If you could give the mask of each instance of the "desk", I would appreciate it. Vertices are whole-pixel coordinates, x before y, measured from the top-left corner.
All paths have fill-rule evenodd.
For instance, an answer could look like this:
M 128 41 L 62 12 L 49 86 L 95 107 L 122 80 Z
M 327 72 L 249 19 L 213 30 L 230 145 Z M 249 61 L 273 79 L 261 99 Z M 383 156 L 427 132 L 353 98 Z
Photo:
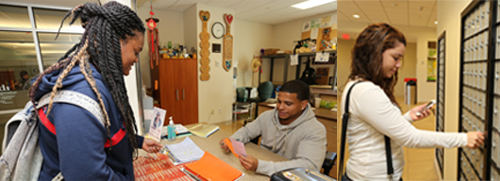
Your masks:
M 337 112 L 335 111 L 331 111 L 328 109 L 322 108 L 320 108 L 313 111 L 316 115 L 316 119 L 324 125 L 326 129 L 327 133 L 327 151 L 336 152 L 337 152 Z M 258 115 L 259 115 L 263 112 L 274 109 L 275 108 L 268 103 L 258 103 L 257 106 L 259 107 L 258 110 L 259 111 Z M 330 172 L 329 176 L 334 178 L 337 179 L 337 175 L 336 166 L 335 164 L 334 166 Z
M 249 113 L 247 120 L 250 120 L 253 116 L 253 104 L 250 102 L 234 102 L 233 105 L 233 110 L 232 112 L 233 116 L 233 120 L 231 121 L 235 122 L 238 120 L 237 117 L 238 114 L 247 113 Z M 246 107 L 248 108 L 243 108 Z
M 251 181 L 264 180 L 268 181 L 270 178 L 265 175 L 255 174 L 254 172 L 246 170 L 240 163 L 238 158 L 234 157 L 232 153 L 227 153 L 221 149 L 220 150 L 219 141 L 222 139 L 233 135 L 222 130 L 218 130 L 218 131 L 211 135 L 207 138 L 198 137 L 193 135 L 189 136 L 192 141 L 199 147 L 204 151 L 207 151 L 237 169 L 241 171 L 245 174 L 240 180 L 243 181 Z M 258 159 L 272 161 L 286 161 L 289 160 L 281 156 L 259 146 L 255 144 L 251 143 L 247 143 L 245 146 L 247 154 L 253 156 Z M 163 139 L 160 144 L 169 144 L 178 143 L 184 140 L 186 137 L 181 137 L 172 142 Z M 144 156 L 148 153 L 141 149 L 139 152 L 139 156 Z

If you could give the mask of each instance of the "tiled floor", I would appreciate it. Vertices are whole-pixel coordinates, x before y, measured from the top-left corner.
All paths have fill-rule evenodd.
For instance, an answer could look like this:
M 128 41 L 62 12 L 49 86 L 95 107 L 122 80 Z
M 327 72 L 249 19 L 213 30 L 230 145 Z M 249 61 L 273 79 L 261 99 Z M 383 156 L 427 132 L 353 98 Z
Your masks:
M 405 146 L 404 150 L 405 158 L 405 162 L 406 162 L 403 174 L 403 180 L 417 180 L 421 181 L 428 180 L 439 180 L 438 176 L 436 172 L 436 168 L 434 159 L 434 155 L 435 149 L 406 148 Z M 238 121 L 234 122 L 219 123 L 221 130 L 233 133 L 243 126 L 246 115 L 240 115 Z M 418 129 L 435 131 L 435 117 L 432 115 L 422 120 L 412 123 Z M 402 111 L 405 112 L 417 105 L 405 105 L 402 98 L 398 98 Z

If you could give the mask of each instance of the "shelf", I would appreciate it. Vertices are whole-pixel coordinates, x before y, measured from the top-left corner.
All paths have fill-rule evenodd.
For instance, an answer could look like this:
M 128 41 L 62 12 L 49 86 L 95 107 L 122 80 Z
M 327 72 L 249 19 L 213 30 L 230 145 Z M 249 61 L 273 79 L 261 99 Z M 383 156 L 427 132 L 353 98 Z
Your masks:
M 259 56 L 262 58 L 284 58 L 288 55 L 294 55 L 292 54 L 277 54 L 273 55 L 265 55 Z M 302 56 L 314 56 L 317 55 L 315 54 L 320 52 L 309 52 L 308 52 L 306 53 L 300 53 L 297 55 Z M 331 50 L 329 51 L 323 51 L 326 53 L 332 53 L 336 54 L 338 52 L 335 50 Z
M 329 50 L 331 51 L 312 52 L 295 54 L 299 56 L 298 64 L 294 66 L 286 65 L 291 63 L 290 54 L 264 55 L 261 56 L 261 59 L 268 59 L 265 61 L 270 61 L 270 67 L 269 80 L 275 85 L 281 85 L 285 82 L 292 80 L 296 80 L 301 78 L 302 71 L 305 71 L 303 66 L 305 66 L 314 69 L 314 68 L 319 69 L 319 68 L 323 69 L 328 68 L 327 72 L 329 72 L 327 77 L 321 78 L 316 77 L 316 81 L 320 80 L 322 82 L 316 82 L 322 84 L 318 87 L 314 87 L 315 83 L 311 81 L 307 81 L 311 86 L 311 88 L 317 88 L 329 90 L 335 90 L 337 72 L 336 69 L 336 56 L 337 50 Z M 330 58 L 329 62 L 311 62 L 309 57 L 307 63 L 303 63 L 301 59 L 305 57 L 312 56 L 316 56 L 316 54 L 321 52 L 330 53 Z M 284 66 L 279 66 L 280 68 L 283 67 L 283 75 L 281 80 L 277 80 L 274 76 L 273 72 L 274 72 L 276 62 L 284 63 Z M 293 71 L 295 75 L 292 79 L 289 75 L 289 72 L 293 73 Z M 259 77 L 258 82 L 261 82 L 261 73 L 259 73 Z M 328 70 L 333 66 L 333 72 Z M 275 61 L 275 59 L 280 59 L 279 61 Z M 317 67 L 309 67 L 311 66 L 319 66 Z
M 316 94 L 315 93 L 323 95 L 328 95 L 337 96 L 337 91 L 330 88 L 331 89 L 326 89 L 312 88 L 311 91 L 312 94 Z

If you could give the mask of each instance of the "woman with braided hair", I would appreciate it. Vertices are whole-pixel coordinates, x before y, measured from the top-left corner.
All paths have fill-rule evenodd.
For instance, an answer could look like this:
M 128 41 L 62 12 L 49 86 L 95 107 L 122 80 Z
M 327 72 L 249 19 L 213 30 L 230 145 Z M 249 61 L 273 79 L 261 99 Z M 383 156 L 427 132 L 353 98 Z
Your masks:
M 144 25 L 135 12 L 128 7 L 116 2 L 109 2 L 102 6 L 91 3 L 77 6 L 65 16 L 63 20 L 71 16 L 71 23 L 80 18 L 85 30 L 80 42 L 75 45 L 55 64 L 50 67 L 37 77 L 30 90 L 31 101 L 35 104 L 43 96 L 47 94 L 51 96 L 50 103 L 42 109 L 48 119 L 55 126 L 55 132 L 51 132 L 44 124 L 40 126 L 40 134 L 39 143 L 44 160 L 39 180 L 50 180 L 61 173 L 65 180 L 134 180 L 134 174 L 132 161 L 137 155 L 137 149 L 141 148 L 148 152 L 158 152 L 162 145 L 155 141 L 136 135 L 137 128 L 131 107 L 129 103 L 123 75 L 128 75 L 133 65 L 138 62 L 138 56 L 142 49 L 144 42 Z M 100 122 L 92 113 L 78 106 L 53 101 L 56 92 L 62 90 L 69 90 L 81 93 L 95 100 L 99 105 L 104 121 Z

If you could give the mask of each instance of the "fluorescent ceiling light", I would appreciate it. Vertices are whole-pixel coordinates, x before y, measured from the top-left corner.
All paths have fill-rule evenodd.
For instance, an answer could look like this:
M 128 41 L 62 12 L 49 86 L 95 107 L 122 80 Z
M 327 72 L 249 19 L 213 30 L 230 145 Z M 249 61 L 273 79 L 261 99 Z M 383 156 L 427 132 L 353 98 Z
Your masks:
M 299 3 L 292 5 L 292 7 L 304 10 L 307 9 L 318 6 L 335 1 L 336 0 L 309 0 L 301 3 Z
M 356 14 L 354 14 L 353 17 L 356 18 L 360 18 L 360 15 Z

